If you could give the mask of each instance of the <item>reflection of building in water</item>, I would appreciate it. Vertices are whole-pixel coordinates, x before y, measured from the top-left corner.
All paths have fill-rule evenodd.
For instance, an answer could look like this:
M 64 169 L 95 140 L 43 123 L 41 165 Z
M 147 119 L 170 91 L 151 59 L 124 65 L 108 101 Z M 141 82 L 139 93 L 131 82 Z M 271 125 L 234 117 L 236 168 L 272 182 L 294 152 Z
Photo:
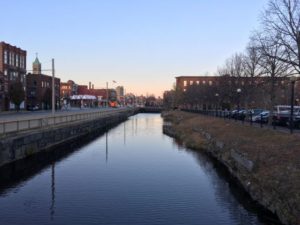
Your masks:
M 262 212 L 260 207 L 252 200 L 248 193 L 236 184 L 236 181 L 233 181 L 231 177 L 224 167 L 217 162 L 212 161 L 210 157 L 202 153 L 198 152 L 191 151 L 194 156 L 197 160 L 199 165 L 208 176 L 206 177 L 210 178 L 210 183 L 212 184 L 213 190 L 215 194 L 216 203 L 221 207 L 227 206 L 226 207 L 235 223 L 233 224 L 245 224 L 245 221 L 251 221 L 254 215 L 258 215 L 259 219 L 266 224 L 277 224 L 278 219 L 270 213 Z M 257 224 L 257 222 L 254 223 Z
M 108 131 L 106 131 L 106 164 L 108 161 Z
M 55 209 L 54 211 L 55 207 L 55 163 L 53 163 L 51 167 L 51 198 L 50 215 L 52 221 L 55 213 Z

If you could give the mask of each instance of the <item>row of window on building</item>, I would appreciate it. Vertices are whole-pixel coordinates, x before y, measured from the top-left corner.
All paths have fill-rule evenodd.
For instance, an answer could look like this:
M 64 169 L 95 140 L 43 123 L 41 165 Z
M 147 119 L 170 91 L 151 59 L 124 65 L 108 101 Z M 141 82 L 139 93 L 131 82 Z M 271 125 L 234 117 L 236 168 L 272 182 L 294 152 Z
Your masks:
M 23 69 L 25 69 L 25 57 L 21 55 L 17 54 L 13 53 L 15 52 L 10 52 L 6 50 L 4 52 L 4 64 L 7 64 L 12 66 L 19 67 Z
M 189 80 L 191 81 L 184 80 L 184 87 L 187 87 L 189 82 L 189 85 L 195 85 L 193 84 L 200 85 L 200 81 L 195 81 Z M 214 82 L 210 80 L 209 81 L 203 80 L 202 79 L 202 83 L 203 85 L 208 84 L 210 86 L 212 86 Z M 241 84 L 243 86 L 247 83 L 244 81 L 239 82 L 239 80 L 238 82 L 237 80 L 233 82 L 236 84 Z M 283 85 L 285 84 L 285 81 L 283 80 L 279 82 Z M 230 79 L 228 82 L 228 84 L 232 84 L 233 83 Z M 257 80 L 256 80 L 253 82 L 257 84 L 260 82 Z M 217 85 L 220 83 L 216 81 L 215 84 Z M 247 82 L 250 84 L 251 84 L 251 81 Z M 279 83 L 277 82 L 276 82 L 275 85 Z

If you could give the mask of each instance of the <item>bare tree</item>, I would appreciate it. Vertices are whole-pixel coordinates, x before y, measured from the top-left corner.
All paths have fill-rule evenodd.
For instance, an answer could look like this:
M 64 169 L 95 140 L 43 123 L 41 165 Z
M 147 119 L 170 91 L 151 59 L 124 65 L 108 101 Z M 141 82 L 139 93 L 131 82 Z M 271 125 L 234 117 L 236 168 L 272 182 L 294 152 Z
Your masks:
M 262 21 L 264 26 L 264 33 L 268 34 L 268 38 L 272 39 L 272 43 L 280 48 L 286 54 L 282 55 L 276 55 L 275 57 L 280 60 L 293 66 L 296 71 L 300 74 L 300 0 L 270 0 L 267 10 L 264 12 Z M 269 55 L 270 58 L 273 55 Z
M 244 55 L 240 53 L 236 53 L 231 57 L 226 60 L 225 65 L 221 71 L 223 72 L 223 76 L 220 80 L 220 87 L 222 86 L 223 90 L 220 91 L 223 91 L 222 95 L 227 96 L 231 104 L 234 103 L 237 105 L 245 100 L 244 96 L 246 92 L 244 88 L 241 93 L 237 93 L 237 89 L 241 88 L 242 83 L 245 79 L 244 77 L 246 76 L 244 64 Z M 225 90 L 228 93 L 224 93 Z
M 253 41 L 250 41 L 247 47 L 245 52 L 243 61 L 244 67 L 244 74 L 245 78 L 242 84 L 243 84 L 243 95 L 245 99 L 246 109 L 249 105 L 249 103 L 252 103 L 256 101 L 255 97 L 257 90 L 258 86 L 257 82 L 257 78 L 261 76 L 264 72 L 264 71 L 260 64 L 261 56 L 259 52 L 259 50 Z
M 23 85 L 20 81 L 15 81 L 11 83 L 9 89 L 9 97 L 11 102 L 16 106 L 16 110 L 19 111 L 20 109 L 20 104 L 24 101 L 25 97 L 25 93 Z
M 261 80 L 262 87 L 268 91 L 264 93 L 269 93 L 269 98 L 270 100 L 267 106 L 270 111 L 270 118 L 272 118 L 272 114 L 273 108 L 276 103 L 275 99 L 277 90 L 281 83 L 280 81 L 285 81 L 279 78 L 282 77 L 286 77 L 292 73 L 291 65 L 280 59 L 287 58 L 287 52 L 281 48 L 281 44 L 274 40 L 269 38 L 268 36 L 264 36 L 264 34 L 256 33 L 256 35 L 252 37 L 252 40 L 256 42 L 256 48 L 258 49 L 260 56 L 259 64 L 263 68 L 265 76 Z

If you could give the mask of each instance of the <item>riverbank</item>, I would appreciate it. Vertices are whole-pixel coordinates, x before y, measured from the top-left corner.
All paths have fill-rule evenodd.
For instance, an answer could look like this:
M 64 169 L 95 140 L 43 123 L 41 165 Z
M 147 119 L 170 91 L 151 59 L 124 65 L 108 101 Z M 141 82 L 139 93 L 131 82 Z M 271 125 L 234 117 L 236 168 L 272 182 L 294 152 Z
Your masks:
M 244 126 L 239 123 L 222 119 L 178 111 L 163 113 L 164 120 L 169 122 L 164 127 L 164 132 L 183 142 L 186 147 L 207 152 L 224 164 L 228 170 L 240 183 L 253 199 L 266 208 L 277 215 L 282 223 L 292 225 L 300 225 L 300 219 L 300 138 L 298 134 L 292 135 L 270 130 L 266 130 L 254 127 Z
M 94 134 L 116 124 L 123 122 L 130 116 L 136 114 L 135 110 L 129 110 L 114 112 L 97 117 L 91 117 L 84 120 L 65 122 L 67 123 L 60 123 L 55 125 L 43 127 L 32 130 L 27 130 L 14 133 L 10 133 L 0 139 L 0 167 L 18 160 L 26 158 L 39 153 L 54 150 L 62 145 L 81 139 Z

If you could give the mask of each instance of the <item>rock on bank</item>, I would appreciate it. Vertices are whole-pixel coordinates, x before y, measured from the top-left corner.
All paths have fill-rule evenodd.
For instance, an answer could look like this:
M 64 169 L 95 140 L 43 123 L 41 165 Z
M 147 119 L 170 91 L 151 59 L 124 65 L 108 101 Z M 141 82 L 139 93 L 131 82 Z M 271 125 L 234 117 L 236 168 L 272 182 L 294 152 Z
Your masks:
M 229 172 L 236 178 L 253 199 L 277 215 L 283 224 L 294 225 L 300 225 L 300 136 L 296 134 L 292 135 L 267 129 L 263 129 L 247 125 L 243 125 L 238 122 L 177 111 L 163 113 L 164 120 L 171 122 L 164 127 L 164 132 L 180 140 L 188 147 L 199 150 L 205 151 L 217 159 L 228 168 Z

